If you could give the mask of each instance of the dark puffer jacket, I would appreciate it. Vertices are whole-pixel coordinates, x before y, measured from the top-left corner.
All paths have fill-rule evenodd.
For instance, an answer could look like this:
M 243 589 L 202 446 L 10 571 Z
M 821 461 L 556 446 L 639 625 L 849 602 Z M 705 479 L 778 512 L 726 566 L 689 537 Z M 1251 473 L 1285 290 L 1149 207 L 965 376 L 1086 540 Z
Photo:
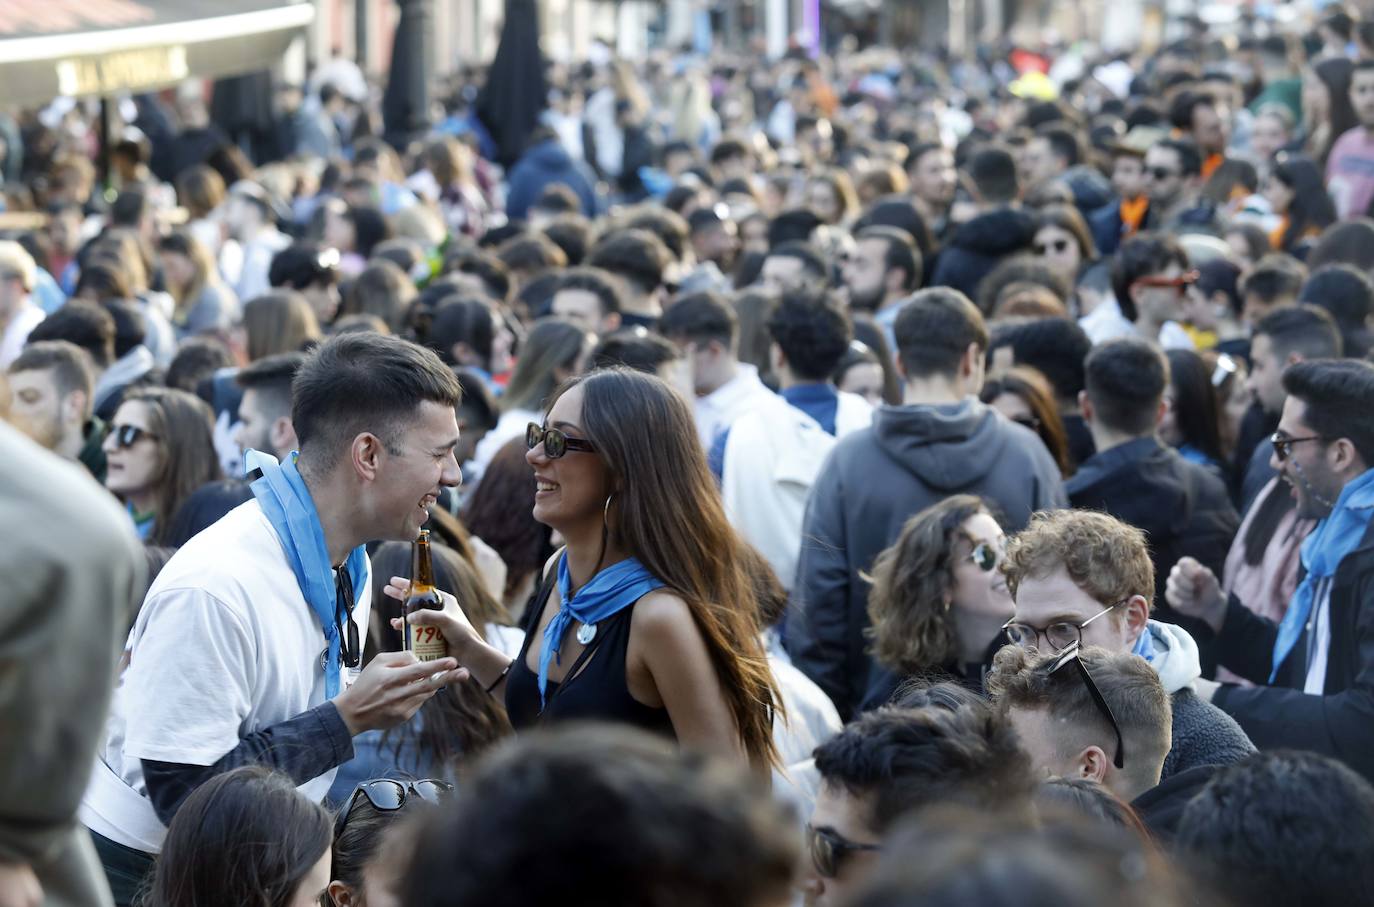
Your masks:
M 948 286 L 959 290 L 972 299 L 976 299 L 979 283 L 1004 258 L 1030 249 L 1036 230 L 1036 219 L 1031 213 L 1017 208 L 1000 208 L 979 215 L 958 228 L 949 242 L 941 252 L 930 281 L 929 286 Z

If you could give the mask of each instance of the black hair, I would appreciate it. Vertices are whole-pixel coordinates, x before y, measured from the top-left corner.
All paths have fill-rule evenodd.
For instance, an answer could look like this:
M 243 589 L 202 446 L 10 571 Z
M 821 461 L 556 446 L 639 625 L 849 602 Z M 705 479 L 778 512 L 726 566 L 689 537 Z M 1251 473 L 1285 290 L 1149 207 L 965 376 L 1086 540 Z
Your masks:
M 406 340 L 370 333 L 347 333 L 330 338 L 310 352 L 293 380 L 292 422 L 300 447 L 303 471 L 330 470 L 359 432 L 372 432 L 393 454 L 398 451 L 399 436 L 424 401 L 456 407 L 462 391 L 452 373 L 433 352 Z
M 818 214 L 808 208 L 793 208 L 780 213 L 770 222 L 767 235 L 770 250 L 775 250 L 784 245 L 805 244 L 810 240 L 816 229 L 824 223 Z
M 591 354 L 590 366 L 592 370 L 622 366 L 649 374 L 656 374 L 661 366 L 681 357 L 681 352 L 676 345 L 661 335 L 638 325 L 612 334 L 602 339 Z
M 1012 202 L 1018 197 L 1020 189 L 1015 160 L 1008 150 L 997 147 L 985 147 L 975 152 L 969 164 L 969 175 L 981 200 L 989 204 L 1004 204 Z
M 103 308 L 112 316 L 114 323 L 114 353 L 117 358 L 122 358 L 144 342 L 146 335 L 146 319 L 141 309 L 133 302 L 117 299 L 111 299 L 102 303 Z
M 208 335 L 190 337 L 182 343 L 168 367 L 164 381 L 166 386 L 194 393 L 202 380 L 221 369 L 235 365 L 233 355 L 225 343 L 217 337 Z
M 1220 430 L 1221 406 L 1211 380 L 1211 370 L 1195 351 L 1183 349 L 1173 349 L 1166 352 L 1169 365 L 1171 388 L 1171 407 L 1178 430 L 1184 442 L 1199 450 L 1215 463 L 1225 462 Z
M 356 253 L 365 259 L 370 257 L 375 246 L 393 235 L 389 221 L 381 210 L 372 206 L 349 206 L 344 216 L 354 227 Z
M 909 236 L 915 243 L 919 256 L 915 262 L 923 272 L 925 262 L 933 258 L 936 250 L 936 243 L 924 218 L 910 197 L 903 195 L 888 195 L 875 200 L 854 223 L 852 232 L 857 235 L 872 228 L 887 227 L 898 229 Z M 923 282 L 925 274 L 918 272 L 913 290 Z
M 1195 177 L 1201 175 L 1202 159 L 1201 154 L 1196 144 L 1189 140 L 1183 139 L 1162 139 L 1152 147 L 1163 148 L 1173 152 L 1178 158 L 1180 173 L 1184 178 Z
M 590 267 L 568 269 L 561 274 L 554 294 L 566 290 L 576 290 L 590 293 L 596 297 L 600 305 L 603 316 L 618 313 L 622 310 L 622 290 L 619 279 L 614 275 L 601 269 Z
M 1298 298 L 1298 302 L 1318 306 L 1332 315 L 1342 336 L 1343 355 L 1361 359 L 1369 352 L 1371 341 L 1369 321 L 1374 312 L 1374 282 L 1363 271 L 1348 265 L 1334 264 L 1323 267 L 1312 273 L 1304 284 Z
M 1203 296 L 1210 301 L 1211 297 L 1217 293 L 1222 293 L 1225 297 L 1228 310 L 1232 315 L 1238 316 L 1242 309 L 1242 300 L 1239 293 L 1238 283 L 1241 272 L 1240 266 L 1223 257 L 1217 257 L 1201 263 L 1198 267 L 1199 276 L 1196 286 Z
M 963 293 L 949 287 L 935 287 L 919 291 L 902 307 L 895 322 L 894 331 L 899 358 L 908 377 L 915 378 L 937 375 L 948 376 L 956 373 L 960 361 L 971 344 L 985 351 L 989 343 L 989 334 L 981 313 Z
M 1191 133 L 1196 110 L 1200 107 L 1215 107 L 1215 100 L 1210 94 L 1188 90 L 1183 90 L 1176 95 L 1170 107 L 1169 118 L 1171 125 L 1182 133 Z
M 215 523 L 235 508 L 253 498 L 253 493 L 249 484 L 241 479 L 225 479 L 214 481 L 192 492 L 175 512 L 163 540 L 166 546 L 173 549 L 180 548 L 202 531 Z
M 254 391 L 267 410 L 277 416 L 291 416 L 293 379 L 307 359 L 306 354 L 301 352 L 286 352 L 265 357 L 236 372 L 235 381 L 241 389 Z
M 1264 335 L 1270 338 L 1275 357 L 1282 363 L 1293 353 L 1300 353 L 1304 359 L 1338 358 L 1342 352 L 1341 336 L 1336 322 L 1324 309 L 1311 305 L 1281 307 L 1262 318 L 1254 328 L 1254 336 Z
M 564 213 L 555 218 L 543 228 L 543 234 L 563 251 L 571 268 L 582 265 L 587 255 L 594 234 L 591 222 L 580 213 Z
M 1304 422 L 1319 436 L 1329 439 L 1348 438 L 1368 469 L 1374 462 L 1374 407 L 1369 406 L 1374 397 L 1374 364 L 1358 360 L 1328 360 L 1299 361 L 1284 370 L 1282 380 L 1285 391 L 1305 404 Z
M 1109 429 L 1134 436 L 1144 436 L 1152 433 L 1156 425 L 1159 406 L 1169 384 L 1169 364 L 1163 353 L 1144 339 L 1129 337 L 1106 342 L 1095 347 L 1085 361 L 1086 393 L 1095 411 L 1095 419 Z
M 724 138 L 712 148 L 710 155 L 710 162 L 714 167 L 727 160 L 751 156 L 751 152 L 742 141 L 732 138 Z
M 90 356 L 97 370 L 108 368 L 115 358 L 115 340 L 116 328 L 114 318 L 106 308 L 97 304 L 78 299 L 71 299 L 36 325 L 27 338 L 30 344 L 42 341 L 67 341 L 86 351 Z
M 464 423 L 461 427 L 466 431 L 488 431 L 496 426 L 499 420 L 500 409 L 495 397 L 482 376 L 469 368 L 456 368 L 454 372 L 460 386 L 462 394 L 458 407 L 463 416 Z
M 879 239 L 885 243 L 883 266 L 885 272 L 895 269 L 903 271 L 905 275 L 902 284 L 903 290 L 912 291 L 920 286 L 923 276 L 923 264 L 922 255 L 913 237 L 904 230 L 892 226 L 872 225 L 856 231 L 855 240 Z
M 1187 856 L 1201 877 L 1237 904 L 1262 907 L 1298 904 L 1327 907 L 1368 902 L 1374 883 L 1374 862 L 1368 858 L 1374 850 L 1374 791 L 1369 782 L 1341 763 L 1316 753 L 1279 751 L 1257 753 L 1239 764 L 1224 766 L 1183 809 L 1176 836 L 1177 853 Z
M 1061 273 L 1048 265 L 1042 257 L 1029 254 L 1017 254 L 1002 260 L 979 281 L 976 303 L 986 318 L 994 314 L 998 300 L 1006 289 L 1014 284 L 1031 284 L 1046 288 L 1062 303 L 1067 303 L 1073 292 L 1073 286 Z
M 503 261 L 494 254 L 483 251 L 468 251 L 446 260 L 444 268 L 445 272 L 454 272 L 473 275 L 479 278 L 493 300 L 503 303 L 509 300 L 512 286 L 510 271 Z
M 566 267 L 567 259 L 561 248 L 543 233 L 516 236 L 508 240 L 497 249 L 497 257 L 513 272 L 526 271 L 541 272 L 547 269 Z
M 824 381 L 832 374 L 847 351 L 853 335 L 849 319 L 844 309 L 829 292 L 819 289 L 800 289 L 784 293 L 768 319 L 767 329 L 772 341 L 778 344 L 792 372 L 807 381 Z
M 1174 237 L 1162 233 L 1144 233 L 1130 238 L 1123 243 L 1115 256 L 1112 267 L 1112 288 L 1123 315 L 1128 320 L 1134 322 L 1138 315 L 1130 290 L 1137 280 L 1165 271 L 1172 263 L 1186 270 L 1188 266 L 1187 253 Z
M 829 269 L 824 256 L 812 246 L 805 242 L 799 241 L 790 241 L 771 246 L 766 258 L 781 257 L 787 257 L 800 260 L 806 273 L 819 280 L 826 280 L 829 275 Z
M 316 283 L 328 285 L 339 282 L 339 258 L 337 252 L 325 248 L 321 243 L 310 241 L 298 241 L 275 254 L 271 261 L 268 274 L 268 283 L 275 288 L 284 287 L 297 290 L 302 290 Z
M 118 194 L 110 208 L 110 226 L 137 228 L 146 217 L 152 213 L 153 208 L 151 200 L 145 192 L 139 189 L 126 189 Z
M 683 296 L 677 300 L 664 311 L 658 326 L 664 336 L 671 339 L 702 343 L 717 341 L 728 349 L 734 349 L 739 337 L 739 320 L 733 308 L 718 294 L 707 290 Z
M 1038 136 L 1045 139 L 1048 143 L 1053 154 L 1065 161 L 1065 167 L 1074 167 L 1080 163 L 1082 156 L 1081 144 L 1077 135 L 1070 129 L 1056 123 L 1040 128 L 1037 132 Z
M 643 229 L 659 237 L 671 254 L 674 260 L 681 261 L 688 247 L 689 229 L 687 222 L 680 214 L 661 207 L 646 207 L 633 212 L 624 225 L 627 229 Z
M 1327 191 L 1322 168 L 1310 158 L 1283 153 L 1279 155 L 1274 164 L 1273 177 L 1285 184 L 1294 194 L 1287 212 L 1288 223 L 1283 235 L 1282 250 L 1289 251 L 1305 246 L 1310 242 L 1309 232 L 1322 230 L 1338 220 L 1338 216 L 1330 195 Z
M 860 716 L 815 750 L 814 761 L 823 786 L 845 792 L 862 803 L 867 816 L 866 824 L 878 835 L 887 831 L 904 815 L 924 806 L 953 801 L 992 808 L 1027 797 L 1036 784 L 1029 760 L 1021 750 L 1008 720 L 986 705 L 970 705 L 953 710 L 937 707 L 913 708 L 883 707 Z
M 453 354 L 454 345 L 465 343 L 480 359 L 480 367 L 489 371 L 493 342 L 496 335 L 495 319 L 499 317 L 488 300 L 476 297 L 455 295 L 444 298 L 435 309 L 424 345 L 435 352 L 448 365 L 458 364 Z
M 651 294 L 662 285 L 665 272 L 672 262 L 672 254 L 657 235 L 643 229 L 622 229 L 603 237 L 593 246 L 586 263 L 619 276 L 641 294 Z

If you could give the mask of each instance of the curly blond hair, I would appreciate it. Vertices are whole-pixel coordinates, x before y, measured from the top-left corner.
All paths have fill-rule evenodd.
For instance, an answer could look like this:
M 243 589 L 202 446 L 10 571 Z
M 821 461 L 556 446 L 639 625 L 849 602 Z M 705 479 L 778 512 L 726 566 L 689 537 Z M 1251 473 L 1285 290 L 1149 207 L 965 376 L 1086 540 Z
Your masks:
M 990 511 L 980 498 L 970 495 L 954 495 L 918 513 L 907 521 L 895 543 L 876 558 L 870 577 L 872 585 L 868 600 L 870 653 L 883 666 L 905 675 L 919 674 L 946 664 L 956 655 L 955 620 L 949 606 L 954 583 L 955 549 L 958 539 L 969 540 L 961 527 L 970 517 Z
M 1102 512 L 1081 510 L 1058 510 L 1035 513 L 1026 528 L 1010 540 L 1002 567 L 1010 593 L 1015 601 L 1020 583 L 1027 578 L 1041 578 L 1062 567 L 1077 586 L 1105 606 L 1139 595 L 1152 607 L 1155 588 L 1155 575 L 1145 535 L 1142 531 Z

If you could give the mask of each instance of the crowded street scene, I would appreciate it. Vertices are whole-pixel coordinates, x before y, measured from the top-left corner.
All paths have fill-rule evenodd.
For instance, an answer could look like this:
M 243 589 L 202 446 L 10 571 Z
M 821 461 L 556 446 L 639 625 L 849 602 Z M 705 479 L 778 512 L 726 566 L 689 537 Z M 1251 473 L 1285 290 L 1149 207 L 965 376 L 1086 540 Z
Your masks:
M 1354 907 L 1374 904 L 1374 5 L 1335 1 L 1009 0 L 54 0 L 0 6 L 0 907 Z

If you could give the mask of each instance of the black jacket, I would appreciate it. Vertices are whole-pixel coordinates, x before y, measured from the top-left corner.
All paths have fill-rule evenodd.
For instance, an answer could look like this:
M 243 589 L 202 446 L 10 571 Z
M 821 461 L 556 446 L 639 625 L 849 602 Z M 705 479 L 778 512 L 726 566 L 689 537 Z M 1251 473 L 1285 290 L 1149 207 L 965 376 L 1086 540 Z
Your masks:
M 803 541 L 784 638 L 795 664 L 828 694 L 844 718 L 852 714 L 870 686 L 871 659 L 866 651 L 868 582 L 862 578 L 878 554 L 897 538 L 904 523 L 919 511 L 955 493 L 980 494 L 1005 517 L 1008 533 L 1023 529 L 1033 511 L 1065 506 L 1059 471 L 1038 436 L 972 399 L 950 406 L 883 406 L 876 412 L 872 426 L 842 438 L 825 461 L 809 495 L 803 520 Z
M 1000 208 L 979 215 L 958 228 L 939 256 L 929 286 L 948 286 L 959 290 L 976 301 L 979 283 L 1002 259 L 1030 248 L 1036 231 L 1036 219 L 1029 212 L 1014 208 Z
M 1100 452 L 1084 463 L 1065 485 L 1071 507 L 1105 512 L 1146 532 L 1156 575 L 1154 618 L 1184 627 L 1204 648 L 1204 674 L 1211 675 L 1205 642 L 1211 635 L 1202 622 L 1182 617 L 1166 605 L 1164 591 L 1170 569 L 1183 555 L 1194 557 L 1220 577 L 1239 522 L 1223 481 L 1205 467 L 1188 461 L 1152 436 L 1139 439 Z
M 1216 773 L 1220 766 L 1214 765 L 1203 765 L 1163 778 L 1160 784 L 1137 797 L 1131 805 L 1152 835 L 1161 843 L 1168 843 L 1175 837 L 1184 809 L 1194 796 L 1201 791 Z
M 1274 686 L 1240 687 L 1224 684 L 1216 693 L 1213 703 L 1234 717 L 1260 749 L 1289 748 L 1312 750 L 1341 760 L 1369 779 L 1374 781 L 1374 524 L 1370 525 L 1357 548 L 1341 561 L 1334 576 L 1329 600 L 1330 638 L 1324 696 L 1303 694 L 1307 671 L 1307 636 L 1305 632 L 1281 666 Z M 1232 596 L 1216 647 L 1222 665 L 1257 684 L 1268 683 L 1278 625 L 1249 611 Z

